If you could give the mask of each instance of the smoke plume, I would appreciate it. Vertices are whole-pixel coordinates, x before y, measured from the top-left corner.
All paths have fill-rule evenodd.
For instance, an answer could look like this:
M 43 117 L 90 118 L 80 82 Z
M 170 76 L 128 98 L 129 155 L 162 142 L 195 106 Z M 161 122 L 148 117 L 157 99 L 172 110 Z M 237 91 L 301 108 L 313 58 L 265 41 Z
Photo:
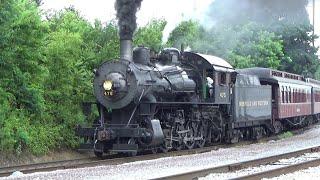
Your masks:
M 224 25 L 232 26 L 239 25 L 247 24 L 249 22 L 255 22 L 271 28 L 275 25 L 282 23 L 301 25 L 302 24 L 310 24 L 309 19 L 307 11 L 305 7 L 308 5 L 308 0 L 240 0 L 214 0 L 209 7 L 208 15 L 208 19 L 212 24 L 217 26 Z
M 115 7 L 116 11 L 117 11 L 116 15 L 118 19 L 118 22 L 120 39 L 125 40 L 131 40 L 133 36 L 133 34 L 137 26 L 136 19 L 136 13 L 140 7 L 141 5 L 142 0 L 116 0 Z

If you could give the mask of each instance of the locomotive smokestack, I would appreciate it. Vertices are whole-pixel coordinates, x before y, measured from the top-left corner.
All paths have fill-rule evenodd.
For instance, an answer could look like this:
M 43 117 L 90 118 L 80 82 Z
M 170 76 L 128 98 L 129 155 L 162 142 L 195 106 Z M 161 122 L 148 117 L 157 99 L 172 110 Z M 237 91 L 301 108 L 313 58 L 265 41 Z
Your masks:
M 115 7 L 116 11 L 117 11 L 116 15 L 118 19 L 119 32 L 120 40 L 120 58 L 132 61 L 132 42 L 133 34 L 137 26 L 136 19 L 136 13 L 140 7 L 141 5 L 142 0 L 116 0 Z
M 132 40 L 130 40 L 120 39 L 120 59 L 124 59 L 129 61 L 133 61 L 133 55 L 132 44 Z

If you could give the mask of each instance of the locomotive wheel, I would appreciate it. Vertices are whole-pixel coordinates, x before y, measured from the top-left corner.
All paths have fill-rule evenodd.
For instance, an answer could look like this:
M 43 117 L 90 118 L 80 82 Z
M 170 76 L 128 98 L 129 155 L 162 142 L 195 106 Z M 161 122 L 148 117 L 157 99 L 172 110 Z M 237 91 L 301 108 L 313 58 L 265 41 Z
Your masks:
M 197 140 L 195 143 L 195 147 L 198 148 L 203 148 L 205 144 L 206 141 L 203 136 L 201 140 Z
M 259 140 L 259 139 L 263 137 L 261 136 L 263 136 L 261 131 L 261 127 L 254 127 L 256 128 L 252 128 L 253 133 L 251 134 L 253 134 L 252 137 L 253 135 L 252 139 L 255 140 Z
M 203 125 L 202 124 L 198 124 L 197 130 L 197 134 L 196 132 L 197 136 L 195 137 L 200 138 L 201 138 L 200 140 L 196 140 L 195 145 L 196 147 L 200 148 L 204 147 L 205 143 L 206 143 L 205 134 L 205 130 Z
M 275 134 L 278 134 L 282 132 L 283 130 L 283 126 L 280 121 L 275 121 L 274 125 L 273 125 L 275 130 Z
M 159 151 L 163 153 L 167 153 L 168 152 L 168 148 L 166 146 L 162 145 L 161 145 L 159 149 Z
M 137 155 L 137 152 L 127 152 L 124 154 L 128 157 L 132 157 Z
M 154 154 L 158 153 L 158 149 L 156 148 L 155 148 L 151 150 L 152 154 Z
M 167 140 L 165 140 L 162 145 L 161 144 L 158 150 L 160 151 L 158 152 L 167 153 L 169 149 L 168 146 L 169 148 L 169 143 L 171 143 Z
M 158 149 L 159 148 L 155 147 L 151 149 L 151 153 L 154 154 L 158 153 Z
M 182 149 L 183 149 L 183 138 L 184 138 L 182 134 L 177 132 L 180 132 L 178 131 L 184 130 L 184 126 L 180 124 L 176 124 L 176 128 L 173 130 L 175 131 L 173 136 L 174 140 L 172 139 L 171 138 L 172 147 L 173 149 L 178 151 Z
M 188 149 L 193 149 L 195 146 L 195 141 L 193 140 L 189 140 L 184 142 L 184 146 Z M 187 136 L 187 138 L 193 138 L 193 136 Z
M 178 151 L 182 149 L 183 147 L 183 143 L 179 141 L 172 141 L 172 147 L 173 149 Z
M 103 152 L 98 151 L 94 151 L 95 156 L 99 158 L 102 158 L 103 156 Z
M 195 146 L 194 133 L 195 135 L 194 130 L 194 123 L 190 121 L 187 124 L 187 125 L 186 129 L 190 130 L 186 133 L 185 132 L 184 139 L 183 143 L 187 149 L 193 149 Z
M 126 155 L 129 157 L 136 156 L 137 155 L 137 151 L 133 151 L 131 152 L 126 152 Z M 128 141 L 128 144 L 136 144 L 136 140 L 134 138 L 130 138 Z

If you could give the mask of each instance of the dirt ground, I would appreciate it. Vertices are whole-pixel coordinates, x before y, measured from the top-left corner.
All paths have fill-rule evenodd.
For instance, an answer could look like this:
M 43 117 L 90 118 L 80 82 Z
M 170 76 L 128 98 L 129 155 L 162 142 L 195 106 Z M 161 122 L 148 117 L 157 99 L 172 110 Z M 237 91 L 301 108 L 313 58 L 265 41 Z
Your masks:
M 77 159 L 81 158 L 92 157 L 94 156 L 92 152 L 80 152 L 69 150 L 61 150 L 59 151 L 51 152 L 46 155 L 40 156 L 36 156 L 32 155 L 29 153 L 24 153 L 20 155 L 6 154 L 0 152 L 0 168 L 3 167 L 19 165 L 46 162 L 56 161 L 72 159 Z

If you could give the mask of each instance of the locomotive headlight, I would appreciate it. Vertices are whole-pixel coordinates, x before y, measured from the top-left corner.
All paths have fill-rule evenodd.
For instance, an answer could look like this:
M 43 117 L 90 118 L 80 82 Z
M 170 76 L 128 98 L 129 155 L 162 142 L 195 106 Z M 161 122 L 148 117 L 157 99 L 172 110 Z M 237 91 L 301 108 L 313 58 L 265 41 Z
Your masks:
M 103 84 L 103 87 L 105 91 L 110 91 L 112 88 L 112 81 L 107 81 L 109 80 L 105 81 Z

